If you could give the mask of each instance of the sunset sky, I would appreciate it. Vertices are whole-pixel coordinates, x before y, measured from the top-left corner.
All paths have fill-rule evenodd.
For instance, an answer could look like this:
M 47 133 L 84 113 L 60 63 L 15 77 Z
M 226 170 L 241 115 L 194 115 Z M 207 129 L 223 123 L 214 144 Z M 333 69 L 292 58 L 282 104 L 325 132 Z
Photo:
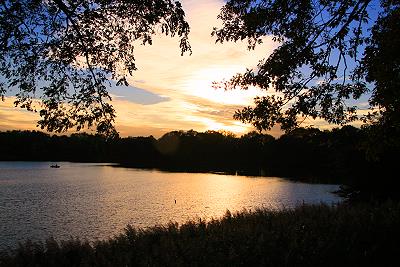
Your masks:
M 136 49 L 136 62 L 138 69 L 129 80 L 131 87 L 120 87 L 112 86 L 110 90 L 113 100 L 113 104 L 117 112 L 116 127 L 122 136 L 152 135 L 158 137 L 167 132 L 174 130 L 188 130 L 193 129 L 198 131 L 213 130 L 224 130 L 233 132 L 239 135 L 253 130 L 252 126 L 243 124 L 232 118 L 235 110 L 247 105 L 251 105 L 255 96 L 265 93 L 254 88 L 247 91 L 226 91 L 212 88 L 212 82 L 231 77 L 235 73 L 244 71 L 248 67 L 254 67 L 259 60 L 269 55 L 277 44 L 265 37 L 263 44 L 259 46 L 253 51 L 248 51 L 246 42 L 240 43 L 233 43 L 215 44 L 215 39 L 210 36 L 213 27 L 220 25 L 217 16 L 223 4 L 222 0 L 181 0 L 191 29 L 190 40 L 193 52 L 191 56 L 187 54 L 180 56 L 178 39 L 162 36 L 155 36 L 151 47 L 138 45 Z M 36 129 L 36 122 L 40 116 L 35 114 L 13 107 L 13 97 L 8 97 L 4 102 L 0 102 L 0 130 L 21 129 Z M 280 131 L 277 127 L 269 133 L 278 136 Z

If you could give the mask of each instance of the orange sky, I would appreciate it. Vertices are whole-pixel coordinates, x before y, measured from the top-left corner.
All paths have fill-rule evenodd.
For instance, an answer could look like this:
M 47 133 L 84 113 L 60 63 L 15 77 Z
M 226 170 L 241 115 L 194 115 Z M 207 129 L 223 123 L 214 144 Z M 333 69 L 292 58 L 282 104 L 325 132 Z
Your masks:
M 265 37 L 263 44 L 259 46 L 253 51 L 248 51 L 246 42 L 215 44 L 215 40 L 210 34 L 213 28 L 221 23 L 216 19 L 223 2 L 219 0 L 181 0 L 191 28 L 190 41 L 192 46 L 193 54 L 180 56 L 178 39 L 155 35 L 152 46 L 145 46 L 137 45 L 136 50 L 136 62 L 138 69 L 130 79 L 130 87 L 111 87 L 110 91 L 113 98 L 113 104 L 117 112 L 116 127 L 122 136 L 152 135 L 158 137 L 167 132 L 174 130 L 188 130 L 193 129 L 198 131 L 213 130 L 227 130 L 240 135 L 254 129 L 250 125 L 246 125 L 232 119 L 234 111 L 246 105 L 251 105 L 254 97 L 263 93 L 255 88 L 245 91 L 239 90 L 226 92 L 221 89 L 217 90 L 212 87 L 212 82 L 222 80 L 257 64 L 259 60 L 268 56 L 277 44 Z M 13 107 L 13 98 L 7 98 L 5 102 L 0 102 L 0 130 L 19 129 L 36 129 L 37 114 L 27 112 Z M 271 132 L 274 136 L 279 135 L 279 129 L 275 129 Z

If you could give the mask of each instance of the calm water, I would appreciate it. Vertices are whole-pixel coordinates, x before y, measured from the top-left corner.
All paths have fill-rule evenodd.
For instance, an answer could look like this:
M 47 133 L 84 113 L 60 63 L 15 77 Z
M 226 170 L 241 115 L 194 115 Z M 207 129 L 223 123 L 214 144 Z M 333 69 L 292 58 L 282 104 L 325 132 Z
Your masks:
M 89 240 L 104 239 L 120 233 L 127 224 L 139 227 L 146 227 L 173 221 L 181 223 L 189 219 L 200 218 L 208 219 L 221 217 L 227 209 L 233 211 L 263 207 L 275 208 L 290 207 L 300 203 L 338 202 L 339 198 L 329 192 L 337 190 L 339 186 L 298 183 L 271 177 L 253 177 L 196 173 L 175 173 L 114 167 L 109 165 L 78 163 L 58 163 L 62 167 L 56 170 L 48 167 L 53 163 L 45 162 L 0 162 L 0 247 L 9 246 L 14 247 L 18 242 L 26 239 L 39 240 L 52 236 L 58 239 L 73 237 L 85 238 Z

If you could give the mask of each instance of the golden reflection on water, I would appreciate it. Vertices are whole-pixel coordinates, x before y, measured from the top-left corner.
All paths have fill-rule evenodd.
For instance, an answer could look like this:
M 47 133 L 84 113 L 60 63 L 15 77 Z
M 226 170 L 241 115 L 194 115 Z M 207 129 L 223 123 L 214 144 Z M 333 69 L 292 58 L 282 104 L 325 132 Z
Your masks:
M 46 163 L 23 163 L 5 165 L 0 162 L 0 235 L 4 239 L 0 242 L 0 246 L 5 244 L 12 245 L 18 240 L 29 238 L 38 239 L 54 236 L 61 239 L 76 236 L 90 240 L 103 239 L 119 233 L 128 224 L 138 227 L 147 227 L 172 221 L 180 223 L 197 218 L 208 219 L 221 217 L 228 209 L 233 212 L 245 209 L 250 210 L 263 207 L 272 208 L 292 207 L 301 202 L 314 203 L 340 201 L 337 197 L 329 193 L 337 189 L 334 185 L 313 185 L 301 183 L 294 183 L 283 179 L 270 177 L 253 177 L 199 173 L 173 173 L 147 170 L 131 169 L 90 164 L 63 163 L 60 169 L 50 169 Z

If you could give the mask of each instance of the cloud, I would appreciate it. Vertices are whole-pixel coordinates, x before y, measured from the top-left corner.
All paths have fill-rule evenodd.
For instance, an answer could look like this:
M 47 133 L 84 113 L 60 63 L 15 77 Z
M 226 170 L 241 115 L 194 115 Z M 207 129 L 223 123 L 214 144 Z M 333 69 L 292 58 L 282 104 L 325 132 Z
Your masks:
M 47 130 L 39 128 L 37 125 L 38 120 L 40 120 L 40 116 L 38 112 L 33 112 L 14 106 L 15 97 L 5 97 L 5 101 L 0 101 L 0 131 L 17 130 L 35 130 L 45 132 L 51 134 L 64 135 L 68 135 L 77 132 L 73 129 L 68 130 L 70 131 L 60 133 L 50 132 L 45 131 Z M 85 129 L 85 132 L 94 133 L 94 129 Z
M 150 91 L 133 86 L 117 86 L 115 82 L 111 82 L 111 86 L 108 89 L 109 93 L 115 98 L 123 98 L 128 101 L 139 104 L 146 105 L 151 105 L 156 104 L 162 102 L 169 101 L 169 98 L 164 96 L 159 95 L 151 92 Z
M 184 0 L 182 3 L 191 27 L 190 41 L 192 46 L 193 54 L 189 55 L 180 56 L 179 43 L 177 38 L 170 38 L 160 35 L 154 37 L 152 46 L 144 46 L 138 45 L 136 48 L 136 61 L 138 70 L 130 80 L 141 79 L 146 80 L 146 86 L 144 88 L 163 95 L 179 94 L 183 93 L 194 94 L 198 88 L 190 88 L 194 81 L 201 79 L 205 83 L 211 84 L 215 79 L 228 78 L 233 74 L 244 71 L 248 67 L 255 66 L 261 58 L 268 56 L 276 45 L 271 39 L 265 37 L 263 45 L 258 46 L 255 50 L 249 51 L 246 42 L 215 44 L 215 38 L 211 37 L 212 28 L 221 24 L 216 18 L 224 1 L 210 0 L 195 1 L 191 0 Z M 212 73 L 212 77 L 208 77 Z
M 4 101 L 0 101 L 0 122 L 1 120 L 0 129 L 1 131 L 12 130 L 35 130 L 39 129 L 36 126 L 39 116 L 37 113 L 27 111 L 20 108 L 14 107 L 14 103 L 15 99 L 14 97 L 6 97 Z

